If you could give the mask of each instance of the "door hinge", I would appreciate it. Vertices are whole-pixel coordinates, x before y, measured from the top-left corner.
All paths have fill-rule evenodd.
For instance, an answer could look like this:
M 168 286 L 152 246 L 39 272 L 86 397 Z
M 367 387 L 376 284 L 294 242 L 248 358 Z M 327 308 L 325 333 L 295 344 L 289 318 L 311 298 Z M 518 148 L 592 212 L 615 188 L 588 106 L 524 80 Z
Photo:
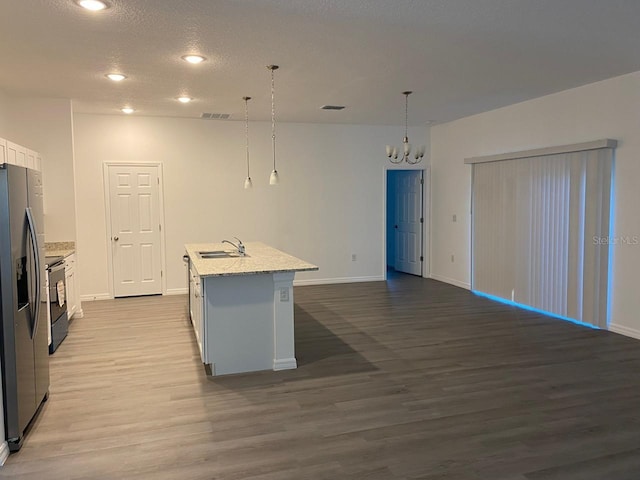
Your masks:
M 161 224 L 159 224 L 159 231 L 161 231 Z
M 420 256 L 420 261 L 423 262 L 424 261 L 424 257 L 422 256 Z
M 422 177 L 420 180 L 420 184 L 423 185 L 424 185 L 424 180 Z
M 159 186 L 159 176 L 157 179 L 157 183 Z
M 161 277 L 163 277 L 163 272 L 161 269 Z
M 424 223 L 424 219 L 422 218 L 420 218 L 420 223 Z

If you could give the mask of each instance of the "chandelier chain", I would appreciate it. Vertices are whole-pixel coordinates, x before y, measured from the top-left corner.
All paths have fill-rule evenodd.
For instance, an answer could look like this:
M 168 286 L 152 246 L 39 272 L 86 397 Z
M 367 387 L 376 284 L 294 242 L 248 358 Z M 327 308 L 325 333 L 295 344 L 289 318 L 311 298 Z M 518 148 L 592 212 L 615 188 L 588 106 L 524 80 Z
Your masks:
M 408 99 L 409 93 L 405 93 L 405 138 L 408 138 Z

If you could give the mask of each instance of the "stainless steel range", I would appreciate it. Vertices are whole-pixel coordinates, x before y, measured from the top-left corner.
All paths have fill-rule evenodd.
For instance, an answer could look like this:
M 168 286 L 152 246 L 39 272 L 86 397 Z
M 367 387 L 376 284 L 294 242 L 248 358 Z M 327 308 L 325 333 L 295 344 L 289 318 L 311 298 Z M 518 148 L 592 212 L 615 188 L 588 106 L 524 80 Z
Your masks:
M 66 299 L 65 266 L 64 259 L 62 256 L 47 256 L 45 260 L 47 272 L 47 298 L 48 312 L 49 334 L 49 352 L 52 353 L 56 351 L 59 346 L 66 337 L 68 332 L 68 319 Z

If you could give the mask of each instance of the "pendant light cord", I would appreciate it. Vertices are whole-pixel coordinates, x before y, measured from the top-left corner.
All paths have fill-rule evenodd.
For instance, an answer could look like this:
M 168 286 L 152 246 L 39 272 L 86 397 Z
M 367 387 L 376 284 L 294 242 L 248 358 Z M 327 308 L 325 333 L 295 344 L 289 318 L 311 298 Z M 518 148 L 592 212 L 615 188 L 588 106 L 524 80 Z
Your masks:
M 245 124 L 246 146 L 246 151 L 247 173 L 247 177 L 250 178 L 250 169 L 249 146 L 249 119 L 248 104 L 248 100 L 252 97 L 244 97 L 245 103 Z

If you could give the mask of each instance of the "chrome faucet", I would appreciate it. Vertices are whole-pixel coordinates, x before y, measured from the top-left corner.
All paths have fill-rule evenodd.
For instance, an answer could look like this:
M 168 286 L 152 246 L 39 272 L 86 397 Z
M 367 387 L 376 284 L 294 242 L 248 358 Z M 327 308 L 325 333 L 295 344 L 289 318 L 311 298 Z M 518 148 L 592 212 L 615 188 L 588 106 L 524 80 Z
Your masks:
M 239 256 L 245 256 L 246 254 L 245 246 L 244 245 L 240 239 L 236 237 L 233 237 L 238 241 L 237 245 L 234 243 L 226 239 L 221 242 L 224 243 L 228 243 L 234 247 L 235 247 Z

